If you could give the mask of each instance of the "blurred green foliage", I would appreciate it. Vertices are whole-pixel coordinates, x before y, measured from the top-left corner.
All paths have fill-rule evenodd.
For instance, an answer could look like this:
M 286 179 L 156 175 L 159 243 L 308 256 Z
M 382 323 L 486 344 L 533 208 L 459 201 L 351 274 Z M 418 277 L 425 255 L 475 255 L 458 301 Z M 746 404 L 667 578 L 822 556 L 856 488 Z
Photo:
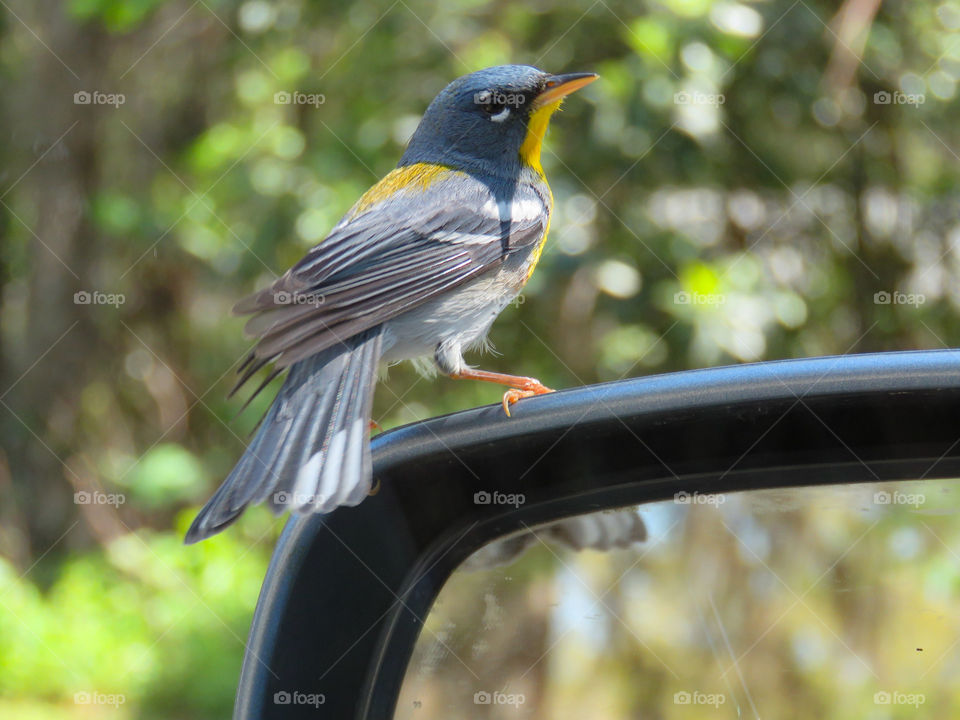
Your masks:
M 142 529 L 119 536 L 98 550 L 75 554 L 59 563 L 54 582 L 42 589 L 6 560 L 0 560 L 0 583 L 3 611 L 0 615 L 0 714 L 5 717 L 124 716 L 151 717 L 215 717 L 229 714 L 253 606 L 266 569 L 267 545 L 259 541 L 270 526 L 261 523 L 260 539 L 249 533 L 223 535 L 188 552 L 180 541 L 188 519 L 186 513 L 176 532 L 156 532 Z M 90 700 L 95 695 L 119 698 L 116 702 Z
M 453 77 L 494 63 L 531 63 L 552 71 L 597 70 L 603 79 L 571 99 L 554 122 L 543 160 L 557 200 L 550 244 L 522 298 L 505 311 L 490 336 L 502 354 L 475 359 L 486 367 L 535 375 L 553 388 L 718 363 L 896 348 L 934 348 L 958 343 L 960 205 L 955 193 L 960 135 L 952 110 L 960 68 L 960 3 L 884 2 L 589 1 L 336 3 L 276 0 L 12 2 L 0 17 L 0 158 L 0 393 L 0 551 L 7 560 L 0 585 L 3 715 L 88 716 L 112 710 L 73 703 L 74 692 L 121 692 L 126 699 L 117 716 L 188 718 L 227 715 L 258 581 L 281 522 L 255 511 L 222 538 L 186 550 L 177 544 L 185 523 L 240 456 L 244 439 L 272 398 L 267 391 L 234 423 L 241 401 L 225 399 L 237 363 L 249 346 L 231 304 L 284 271 L 328 231 L 362 192 L 394 165 L 426 104 Z M 498 399 L 494 388 L 445 380 L 426 381 L 399 365 L 378 391 L 374 415 L 385 428 Z M 294 92 L 318 95 L 314 105 L 277 104 L 275 95 Z M 75 292 L 123 296 L 112 304 L 77 304 Z M 75 502 L 82 492 L 123 496 L 115 504 Z M 124 96 L 110 104 L 74 100 L 83 92 Z

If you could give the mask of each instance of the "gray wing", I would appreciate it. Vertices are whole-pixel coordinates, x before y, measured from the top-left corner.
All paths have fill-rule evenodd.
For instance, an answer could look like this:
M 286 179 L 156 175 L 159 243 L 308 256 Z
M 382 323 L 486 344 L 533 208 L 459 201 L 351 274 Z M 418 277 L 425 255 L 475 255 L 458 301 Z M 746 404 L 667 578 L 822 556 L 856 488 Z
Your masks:
M 246 330 L 261 339 L 243 366 L 235 390 L 264 365 L 273 362 L 275 370 L 267 380 L 294 363 L 378 325 L 503 263 L 508 255 L 531 247 L 543 238 L 548 218 L 548 201 L 530 186 L 518 186 L 509 201 L 499 200 L 488 186 L 469 175 L 452 171 L 445 177 L 418 192 L 403 190 L 338 224 L 327 238 L 271 286 L 243 300 L 233 309 L 240 314 L 254 314 Z

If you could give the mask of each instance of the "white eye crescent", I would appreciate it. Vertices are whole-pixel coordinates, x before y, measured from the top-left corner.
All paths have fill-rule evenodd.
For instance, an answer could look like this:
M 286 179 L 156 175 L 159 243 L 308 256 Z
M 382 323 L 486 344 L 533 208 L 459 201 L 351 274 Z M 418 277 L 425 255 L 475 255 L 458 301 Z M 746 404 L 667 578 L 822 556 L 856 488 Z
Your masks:
M 503 122 L 509 117 L 510 113 L 510 107 L 504 107 L 501 111 L 494 115 L 490 116 L 490 120 L 494 122 Z

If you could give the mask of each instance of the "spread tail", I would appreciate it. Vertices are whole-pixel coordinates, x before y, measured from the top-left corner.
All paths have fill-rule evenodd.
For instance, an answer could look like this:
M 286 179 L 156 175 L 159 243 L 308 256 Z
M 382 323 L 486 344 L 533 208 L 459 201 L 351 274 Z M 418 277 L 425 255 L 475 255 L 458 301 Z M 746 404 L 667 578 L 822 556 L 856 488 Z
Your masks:
M 372 473 L 369 444 L 369 435 L 373 393 L 382 346 L 382 328 L 378 326 L 292 365 L 286 380 L 262 422 L 254 438 L 233 470 L 194 520 L 185 538 L 186 543 L 193 543 L 219 532 L 236 520 L 247 506 L 268 500 L 276 513 L 286 510 L 302 513 L 329 512 L 341 505 L 357 505 L 370 490 Z

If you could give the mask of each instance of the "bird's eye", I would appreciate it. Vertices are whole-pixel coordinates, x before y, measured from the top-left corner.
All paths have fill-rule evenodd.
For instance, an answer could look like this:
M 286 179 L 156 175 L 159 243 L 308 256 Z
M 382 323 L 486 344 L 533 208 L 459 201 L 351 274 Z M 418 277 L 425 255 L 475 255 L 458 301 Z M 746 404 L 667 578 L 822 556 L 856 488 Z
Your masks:
M 474 94 L 474 102 L 477 106 L 479 110 L 491 120 L 495 122 L 503 122 L 510 116 L 512 100 L 514 99 L 514 95 L 495 90 L 486 90 Z
M 483 107 L 483 112 L 489 115 L 489 119 L 494 122 L 503 122 L 510 116 L 510 109 L 507 105 L 494 103 L 492 103 Z

